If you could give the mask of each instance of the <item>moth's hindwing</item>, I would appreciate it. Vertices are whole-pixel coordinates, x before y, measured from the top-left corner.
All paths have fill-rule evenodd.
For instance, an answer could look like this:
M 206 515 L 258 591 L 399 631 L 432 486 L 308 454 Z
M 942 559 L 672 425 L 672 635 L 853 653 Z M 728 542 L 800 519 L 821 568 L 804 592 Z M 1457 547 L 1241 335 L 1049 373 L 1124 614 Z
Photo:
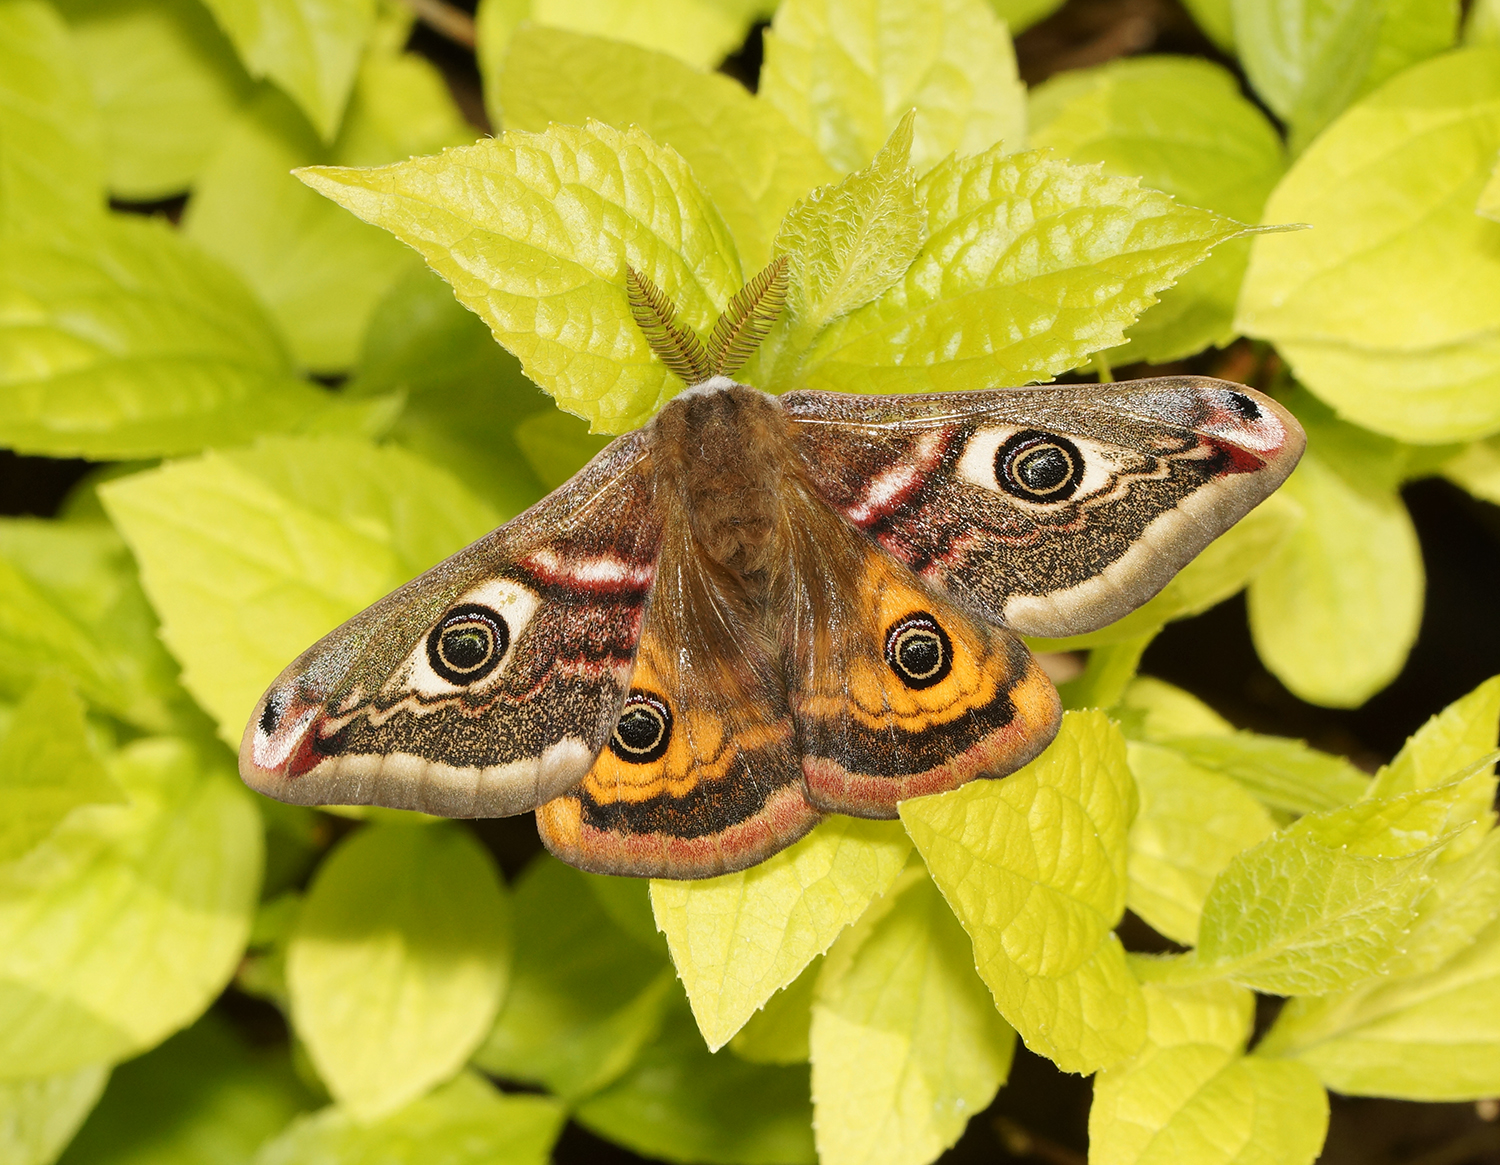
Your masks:
M 239 770 L 250 787 L 282 800 L 304 804 L 377 804 L 455 817 L 500 816 L 531 810 L 579 780 L 609 736 L 625 694 L 659 552 L 660 528 L 643 437 L 635 433 L 612 444 L 571 482 L 518 518 L 414 580 L 339 627 L 289 666 L 263 696 L 242 739 Z
M 782 397 L 805 473 L 827 503 L 916 573 L 986 617 L 1027 635 L 1060 636 L 1084 633 L 1114 621 L 1151 598 L 1183 565 L 1273 491 L 1293 469 L 1305 442 L 1300 426 L 1284 408 L 1252 389 L 1203 377 L 1174 377 L 1106 385 L 1040 387 L 902 397 L 857 397 L 821 392 L 792 392 Z
M 810 508 L 799 525 L 811 535 L 798 553 L 794 574 L 798 591 L 789 653 L 790 691 L 809 800 L 820 809 L 865 817 L 894 818 L 899 800 L 952 789 L 974 778 L 1006 776 L 1043 750 L 1056 733 L 1061 712 L 1056 691 L 1022 642 L 1010 632 L 973 619 L 829 513 L 821 516 Z
M 592 872 L 685 879 L 708 877 L 752 866 L 804 835 L 820 819 L 803 794 L 795 731 L 780 670 L 729 598 L 718 593 L 689 539 L 669 536 L 657 591 L 653 596 L 628 697 L 609 741 L 584 779 L 572 790 L 538 809 L 537 826 L 547 848 L 565 861 Z

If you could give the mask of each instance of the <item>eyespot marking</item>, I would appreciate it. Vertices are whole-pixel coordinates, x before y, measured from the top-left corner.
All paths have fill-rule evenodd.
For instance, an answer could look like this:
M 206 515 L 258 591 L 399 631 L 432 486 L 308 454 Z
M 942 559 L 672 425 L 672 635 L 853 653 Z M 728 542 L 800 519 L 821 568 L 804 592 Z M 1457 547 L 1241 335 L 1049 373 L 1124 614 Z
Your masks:
M 671 736 L 673 720 L 669 705 L 662 697 L 634 688 L 627 697 L 609 742 L 610 749 L 617 758 L 628 763 L 645 764 L 655 762 L 665 755 Z
M 996 451 L 994 465 L 996 481 L 1003 490 L 1026 501 L 1047 503 L 1065 501 L 1075 493 L 1084 475 L 1084 460 L 1077 446 L 1068 439 L 1035 430 L 1023 430 L 1003 442 Z
M 905 686 L 918 690 L 934 686 L 948 676 L 952 667 L 952 646 L 948 635 L 928 612 L 919 611 L 907 615 L 893 624 L 886 634 L 885 657 L 889 666 Z
M 457 685 L 469 685 L 489 675 L 505 655 L 510 642 L 510 631 L 505 619 L 491 608 L 470 602 L 454 608 L 429 632 L 427 643 L 428 661 L 434 672 L 448 682 Z

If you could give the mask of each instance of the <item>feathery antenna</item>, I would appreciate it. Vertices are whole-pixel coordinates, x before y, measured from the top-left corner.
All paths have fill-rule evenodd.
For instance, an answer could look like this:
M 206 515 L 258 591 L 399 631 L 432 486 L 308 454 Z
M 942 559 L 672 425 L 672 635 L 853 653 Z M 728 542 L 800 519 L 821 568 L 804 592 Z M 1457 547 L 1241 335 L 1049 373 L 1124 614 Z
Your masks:
M 700 383 L 713 376 L 710 358 L 698 336 L 689 328 L 678 321 L 676 310 L 665 293 L 648 278 L 627 266 L 626 271 L 627 298 L 634 318 L 651 349 L 676 376 L 688 385 Z
M 784 255 L 775 259 L 749 282 L 734 296 L 716 321 L 707 345 L 707 352 L 714 375 L 731 375 L 746 363 L 766 337 L 786 302 L 788 289 L 788 259 Z

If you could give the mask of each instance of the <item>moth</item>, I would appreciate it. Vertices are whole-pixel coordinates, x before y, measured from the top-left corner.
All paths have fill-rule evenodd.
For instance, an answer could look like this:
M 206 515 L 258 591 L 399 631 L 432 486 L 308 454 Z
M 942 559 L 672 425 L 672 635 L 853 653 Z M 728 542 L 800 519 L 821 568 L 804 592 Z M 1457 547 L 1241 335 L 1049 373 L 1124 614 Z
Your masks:
M 802 837 L 828 812 L 892 819 L 901 800 L 1012 773 L 1047 747 L 1060 723 L 1059 697 L 1020 636 L 1070 636 L 1102 627 L 1145 602 L 1197 553 L 1273 491 L 1293 469 L 1305 442 L 1296 420 L 1273 400 L 1242 386 L 1199 376 L 894 397 L 795 390 L 775 398 L 723 375 L 756 339 L 717 330 L 706 348 L 676 323 L 660 293 L 631 272 L 631 300 L 655 350 L 691 384 L 644 427 L 616 439 L 571 480 L 524 513 L 352 618 L 293 662 L 262 697 L 242 738 L 240 772 L 254 789 L 294 804 L 376 804 L 459 818 L 535 812 L 541 839 L 557 857 L 592 872 L 685 879 L 716 875 L 756 864 Z

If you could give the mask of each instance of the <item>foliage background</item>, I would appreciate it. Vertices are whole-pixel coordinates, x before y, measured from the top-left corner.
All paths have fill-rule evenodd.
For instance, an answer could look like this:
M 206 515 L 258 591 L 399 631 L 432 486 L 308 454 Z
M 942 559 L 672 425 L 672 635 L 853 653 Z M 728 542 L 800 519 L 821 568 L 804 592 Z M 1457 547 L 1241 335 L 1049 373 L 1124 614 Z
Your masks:
M 1016 43 L 981 3 L 783 3 L 762 65 L 760 25 L 772 6 L 712 0 L 603 5 L 486 0 L 472 58 L 397 9 L 354 0 L 5 0 L 0 5 L 0 435 L 11 510 L 46 516 L 0 523 L 0 1160 L 267 1162 L 651 1157 L 757 1165 L 811 1160 L 835 1162 L 1024 1157 L 1102 1160 L 1311 1160 L 1323 1138 L 1323 1088 L 1453 1104 L 1334 1099 L 1330 1159 L 1495 1158 L 1494 1112 L 1466 1102 L 1500 1093 L 1493 782 L 1467 767 L 1494 746 L 1500 637 L 1493 603 L 1500 482 L 1495 162 L 1500 128 L 1500 11 L 1436 0 L 1276 3 L 996 0 Z M 1045 762 L 1004 783 L 913 806 L 901 828 L 840 820 L 752 877 L 689 888 L 587 878 L 540 858 L 529 820 L 419 826 L 394 813 L 330 816 L 248 797 L 226 748 L 265 681 L 327 627 L 562 482 L 603 440 L 540 394 L 488 332 L 506 337 L 532 379 L 606 432 L 638 424 L 668 391 L 606 287 L 608 220 L 478 222 L 475 200 L 424 163 L 355 172 L 473 141 L 485 125 L 542 132 L 523 179 L 581 158 L 663 177 L 626 218 L 677 208 L 661 278 L 700 326 L 773 248 L 795 255 L 799 299 L 749 378 L 888 390 L 1191 369 L 1251 382 L 1282 395 L 1310 430 L 1309 460 L 1291 484 L 1140 614 L 1066 649 L 1093 652 L 1065 695 L 1077 714 Z M 869 349 L 935 272 L 986 303 L 980 318 L 935 298 L 950 325 L 992 320 L 979 379 L 937 358 L 912 382 Z M 529 267 L 518 241 L 594 273 L 550 290 L 593 322 L 582 339 L 506 276 Z M 951 151 L 988 157 L 989 201 L 945 211 L 935 165 Z M 941 230 L 1015 231 L 1018 259 L 979 270 L 936 245 Z M 404 247 L 287 175 L 312 164 L 323 190 L 417 246 L 483 323 Z M 690 162 L 607 129 L 547 130 L 588 119 L 643 126 Z M 1080 807 L 1086 844 L 1048 830 L 1060 802 Z M 1256 221 L 1313 223 L 1313 232 L 1236 238 Z M 723 64 L 760 97 L 696 72 Z M 1015 879 L 1052 895 L 1029 916 Z M 736 908 L 765 925 L 725 929 Z

